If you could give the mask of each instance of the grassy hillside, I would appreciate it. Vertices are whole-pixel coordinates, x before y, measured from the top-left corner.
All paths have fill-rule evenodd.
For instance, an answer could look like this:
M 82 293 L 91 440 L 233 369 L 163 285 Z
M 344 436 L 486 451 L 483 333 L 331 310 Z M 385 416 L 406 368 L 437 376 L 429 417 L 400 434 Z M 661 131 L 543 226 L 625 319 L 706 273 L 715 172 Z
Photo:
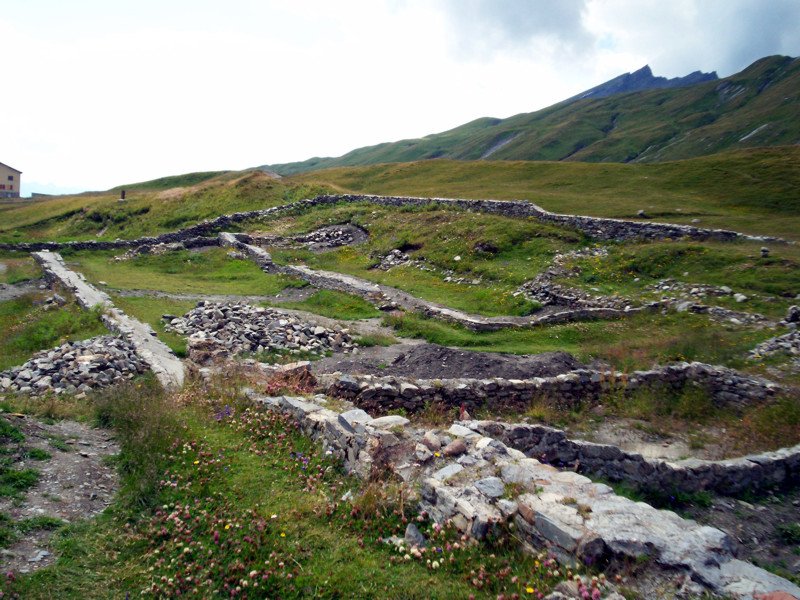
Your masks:
M 791 146 L 776 148 L 756 148 L 682 161 L 647 164 L 592 164 L 576 162 L 468 161 L 441 160 L 333 169 L 276 179 L 260 171 L 230 172 L 195 185 L 158 190 L 155 182 L 145 182 L 143 190 L 129 189 L 125 203 L 114 193 L 59 197 L 48 201 L 15 205 L 4 210 L 0 226 L 0 242 L 48 240 L 133 238 L 177 229 L 223 214 L 284 204 L 326 192 L 348 192 L 426 196 L 528 200 L 556 212 L 634 219 L 641 208 L 654 220 L 721 228 L 800 240 L 800 147 Z M 184 182 L 189 175 L 155 180 Z
M 229 171 L 215 171 L 211 172 L 198 172 L 175 176 L 168 176 L 144 182 L 123 185 L 112 188 L 112 191 L 125 190 L 147 191 L 148 190 L 161 190 L 179 187 L 184 187 L 193 186 L 216 178 L 231 172 Z
M 517 115 L 506 119 L 481 118 L 451 130 L 417 139 L 405 140 L 357 149 L 341 157 L 315 158 L 300 162 L 270 165 L 271 169 L 285 175 L 328 168 L 424 160 L 438 158 L 465 160 L 491 159 L 501 160 L 615 162 L 649 162 L 675 160 L 752 147 L 790 145 L 800 140 L 800 121 L 797 117 L 800 103 L 800 60 L 781 56 L 763 58 L 740 73 L 724 79 L 680 88 L 639 91 L 602 98 L 564 102 L 536 112 Z
M 236 172 L 224 172 L 193 185 L 188 185 L 195 177 L 209 174 L 193 174 L 164 178 L 132 186 L 120 186 L 126 189 L 126 200 L 122 202 L 115 191 L 88 195 L 58 197 L 49 201 L 17 205 L 4 211 L 0 227 L 0 242 L 15 242 L 49 240 L 63 241 L 70 240 L 132 238 L 172 231 L 223 214 L 284 204 L 326 192 L 328 188 L 282 181 L 257 170 Z
M 489 161 L 466 162 L 442 160 L 335 169 L 293 176 L 291 182 L 369 193 L 425 196 L 529 200 L 551 211 L 617 218 L 636 218 L 640 208 L 655 220 L 717 228 L 727 228 L 754 234 L 800 239 L 800 147 L 753 149 L 676 162 L 648 164 L 605 164 Z

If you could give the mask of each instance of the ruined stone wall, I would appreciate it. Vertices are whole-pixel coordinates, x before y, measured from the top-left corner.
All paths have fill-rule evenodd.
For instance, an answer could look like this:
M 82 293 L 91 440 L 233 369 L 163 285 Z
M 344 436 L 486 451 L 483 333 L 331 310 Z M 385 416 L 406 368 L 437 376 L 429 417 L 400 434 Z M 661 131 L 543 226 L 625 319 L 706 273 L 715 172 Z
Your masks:
M 615 446 L 568 439 L 563 431 L 542 425 L 511 424 L 489 421 L 469 422 L 470 427 L 484 435 L 494 437 L 529 456 L 556 466 L 575 468 L 578 472 L 615 481 L 628 481 L 647 489 L 667 495 L 678 492 L 691 493 L 707 490 L 727 495 L 785 485 L 796 485 L 800 480 L 800 445 L 771 452 L 719 461 L 688 459 L 673 461 L 643 458 L 640 454 L 626 452 Z
M 459 530 L 480 540 L 501 524 L 513 522 L 523 547 L 533 551 L 545 549 L 566 564 L 575 560 L 593 562 L 608 560 L 628 564 L 639 556 L 647 556 L 652 565 L 674 575 L 681 572 L 698 585 L 688 595 L 698 597 L 709 591 L 743 599 L 777 590 L 800 594 L 800 587 L 736 558 L 731 539 L 719 530 L 681 519 L 678 515 L 615 495 L 610 487 L 568 470 L 561 470 L 526 456 L 500 438 L 521 442 L 536 434 L 522 425 L 467 421 L 455 424 L 444 434 L 414 429 L 404 418 L 395 416 L 376 419 L 357 409 L 341 414 L 305 399 L 285 397 L 257 398 L 269 409 L 290 413 L 305 434 L 321 442 L 328 453 L 343 461 L 348 471 L 367 478 L 382 453 L 390 452 L 393 460 L 387 464 L 403 481 L 420 483 L 420 507 L 438 523 L 452 522 Z M 785 461 L 796 477 L 800 448 L 783 451 L 794 456 L 794 462 Z M 755 467 L 766 471 L 769 457 L 762 455 L 748 459 Z M 433 455 L 428 446 L 437 447 L 452 436 L 458 438 Z M 447 452 L 459 444 L 459 452 Z
M 781 389 L 777 384 L 721 367 L 697 363 L 683 363 L 659 369 L 635 372 L 626 380 L 602 372 L 582 370 L 552 377 L 517 380 L 490 379 L 404 380 L 400 378 L 346 375 L 321 377 L 320 382 L 330 395 L 349 399 L 365 410 L 383 413 L 400 410 L 416 412 L 432 405 L 452 409 L 464 406 L 468 411 L 483 408 L 523 408 L 535 399 L 545 399 L 566 410 L 600 401 L 604 394 L 631 394 L 642 388 L 662 387 L 674 393 L 687 385 L 699 385 L 709 394 L 714 405 L 741 407 L 751 402 L 763 401 Z M 613 446 L 568 439 L 563 431 L 541 425 L 507 424 L 489 421 L 464 423 L 480 434 L 497 439 L 529 456 L 556 465 L 616 481 L 625 480 L 666 495 L 677 491 L 689 493 L 707 490 L 730 494 L 788 484 L 796 484 L 800 479 L 800 446 L 760 455 L 721 461 L 683 460 L 673 462 L 643 458 L 640 454 L 625 452 Z
M 783 239 L 761 236 L 751 236 L 725 230 L 700 228 L 686 225 L 634 221 L 552 213 L 526 201 L 475 200 L 364 195 L 322 195 L 317 197 L 267 209 L 233 213 L 215 218 L 175 232 L 131 240 L 64 242 L 38 242 L 14 244 L 2 243 L 0 249 L 27 251 L 75 249 L 101 250 L 180 242 L 199 237 L 213 236 L 235 224 L 248 220 L 269 217 L 285 213 L 300 212 L 316 207 L 340 203 L 354 203 L 367 202 L 382 206 L 405 207 L 411 206 L 422 207 L 436 204 L 516 218 L 533 218 L 542 222 L 575 229 L 595 239 L 622 241 L 636 239 L 680 239 L 729 241 L 740 240 L 786 243 Z
M 463 405 L 469 410 L 499 407 L 524 407 L 533 400 L 546 399 L 567 410 L 598 402 L 604 395 L 613 394 L 630 395 L 642 389 L 670 393 L 680 392 L 686 385 L 696 385 L 708 394 L 715 406 L 742 407 L 753 402 L 760 402 L 772 396 L 783 388 L 773 382 L 723 367 L 694 362 L 681 363 L 647 371 L 638 371 L 622 376 L 607 372 L 588 370 L 578 370 L 552 377 L 538 377 L 525 380 L 477 379 L 412 380 L 395 377 L 386 377 L 345 375 L 328 378 L 324 385 L 331 395 L 350 399 L 363 408 L 384 413 L 398 409 L 416 413 L 432 403 L 454 409 Z

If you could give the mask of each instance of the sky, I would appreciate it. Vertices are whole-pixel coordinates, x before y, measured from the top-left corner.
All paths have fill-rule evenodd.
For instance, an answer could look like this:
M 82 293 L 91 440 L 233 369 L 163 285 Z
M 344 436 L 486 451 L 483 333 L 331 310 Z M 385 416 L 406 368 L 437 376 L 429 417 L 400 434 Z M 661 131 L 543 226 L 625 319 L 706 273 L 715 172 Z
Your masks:
M 187 172 L 242 169 L 321 156 L 337 156 L 362 146 L 437 133 L 481 117 L 506 117 L 543 108 L 648 63 L 656 76 L 677 77 L 698 70 L 729 76 L 768 54 L 800 55 L 800 2 L 794 0 L 394 0 L 3 0 L 0 10 L 0 50 L 7 73 L 0 88 L 0 161 L 22 171 L 23 194 L 90 191 Z

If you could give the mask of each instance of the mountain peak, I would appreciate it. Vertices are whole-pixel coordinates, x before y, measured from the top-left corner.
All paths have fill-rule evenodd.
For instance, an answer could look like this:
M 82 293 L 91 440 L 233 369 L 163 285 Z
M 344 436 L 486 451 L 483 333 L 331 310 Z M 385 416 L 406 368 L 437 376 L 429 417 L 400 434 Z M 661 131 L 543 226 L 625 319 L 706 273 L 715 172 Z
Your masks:
M 625 73 L 568 99 L 567 102 L 588 98 L 601 98 L 616 94 L 647 89 L 680 87 L 718 79 L 717 72 L 705 73 L 696 71 L 684 77 L 668 79 L 664 77 L 654 76 L 649 65 L 647 65 L 632 73 Z

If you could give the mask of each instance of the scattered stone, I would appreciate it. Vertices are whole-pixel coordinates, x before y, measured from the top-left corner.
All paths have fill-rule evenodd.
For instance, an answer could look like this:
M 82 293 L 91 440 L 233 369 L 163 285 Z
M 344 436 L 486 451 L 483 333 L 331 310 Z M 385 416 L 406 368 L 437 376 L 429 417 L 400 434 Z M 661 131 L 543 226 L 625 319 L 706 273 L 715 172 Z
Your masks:
M 50 393 L 62 394 L 101 388 L 121 383 L 149 370 L 149 365 L 139 356 L 131 343 L 117 336 L 107 335 L 80 341 L 69 342 L 58 347 L 38 352 L 23 364 L 0 373 L 0 386 L 4 391 L 24 393 L 35 397 Z
M 422 534 L 414 523 L 409 523 L 406 529 L 404 537 L 404 541 L 413 547 L 423 548 L 427 546 L 427 542 L 423 534 Z
M 39 550 L 36 554 L 28 558 L 28 562 L 33 563 L 37 563 L 41 561 L 45 558 L 51 554 L 45 550 Z
M 429 430 L 425 432 L 423 437 L 422 442 L 428 449 L 434 452 L 439 451 L 442 445 L 441 441 L 437 434 L 433 430 Z
M 165 326 L 165 330 L 202 339 L 214 340 L 232 354 L 270 352 L 296 354 L 323 354 L 334 349 L 347 351 L 355 347 L 346 331 L 335 331 L 305 322 L 298 318 L 274 309 L 254 306 L 244 303 L 215 303 L 201 300 L 197 306 L 182 317 L 170 320 Z
M 391 415 L 372 419 L 368 424 L 376 428 L 388 430 L 397 427 L 405 427 L 410 421 L 408 419 L 398 415 Z
M 467 446 L 464 439 L 460 438 L 453 441 L 443 448 L 442 454 L 447 457 L 452 457 L 459 456 L 467 451 Z

